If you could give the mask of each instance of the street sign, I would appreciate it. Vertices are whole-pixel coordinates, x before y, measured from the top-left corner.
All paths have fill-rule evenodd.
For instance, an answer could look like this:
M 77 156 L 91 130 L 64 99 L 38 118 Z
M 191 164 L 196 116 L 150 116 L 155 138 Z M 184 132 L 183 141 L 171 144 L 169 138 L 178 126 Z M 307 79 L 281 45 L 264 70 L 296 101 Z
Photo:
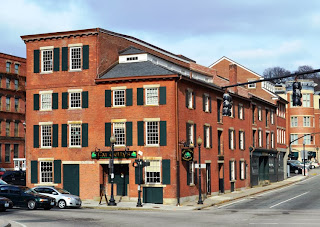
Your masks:
M 199 164 L 195 164 L 195 167 L 196 169 L 203 168 L 201 169 L 206 168 L 206 164 Z M 200 165 L 200 167 L 198 166 Z
M 114 151 L 114 158 L 136 158 L 137 156 L 137 152 L 135 151 Z M 107 159 L 111 158 L 112 154 L 112 152 L 110 151 L 93 151 L 95 152 L 91 152 L 91 158 L 94 159 Z
M 184 148 L 182 149 L 182 153 L 181 155 L 182 161 L 193 161 L 193 159 L 194 153 L 193 148 Z

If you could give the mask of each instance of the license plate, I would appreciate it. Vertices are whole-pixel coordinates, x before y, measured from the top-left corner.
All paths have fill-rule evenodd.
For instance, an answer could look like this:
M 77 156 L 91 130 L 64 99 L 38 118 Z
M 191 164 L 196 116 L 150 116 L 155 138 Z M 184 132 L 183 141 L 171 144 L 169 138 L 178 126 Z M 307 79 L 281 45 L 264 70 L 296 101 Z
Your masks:
M 50 205 L 54 205 L 56 203 L 52 202 L 51 201 Z
M 5 207 L 9 207 L 9 203 L 5 203 Z

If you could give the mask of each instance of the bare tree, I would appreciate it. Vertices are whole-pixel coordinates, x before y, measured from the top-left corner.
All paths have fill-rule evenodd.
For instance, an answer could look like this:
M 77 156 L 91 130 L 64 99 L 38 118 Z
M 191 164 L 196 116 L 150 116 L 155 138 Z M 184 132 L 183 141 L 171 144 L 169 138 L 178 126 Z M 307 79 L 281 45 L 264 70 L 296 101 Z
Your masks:
M 263 77 L 266 78 L 270 78 L 282 76 L 289 75 L 291 72 L 281 67 L 272 67 L 265 69 L 263 73 Z M 273 82 L 278 83 L 288 80 L 288 78 L 284 78 L 280 80 L 278 79 L 277 79 Z
M 302 65 L 304 66 L 299 66 L 297 70 L 297 71 L 294 72 L 296 73 L 301 73 L 314 70 L 313 67 L 306 65 Z M 311 74 L 308 74 L 300 76 L 298 77 L 303 78 L 317 78 L 319 77 L 319 73 L 315 73 Z

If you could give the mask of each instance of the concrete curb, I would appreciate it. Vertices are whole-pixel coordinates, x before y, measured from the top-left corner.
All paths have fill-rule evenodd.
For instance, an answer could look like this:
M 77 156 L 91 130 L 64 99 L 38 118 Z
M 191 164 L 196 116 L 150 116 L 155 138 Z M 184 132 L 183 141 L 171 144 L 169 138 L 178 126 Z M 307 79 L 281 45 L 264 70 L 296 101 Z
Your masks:
M 0 220 L 0 227 L 11 227 L 11 223 L 9 223 L 9 222 L 4 220 Z

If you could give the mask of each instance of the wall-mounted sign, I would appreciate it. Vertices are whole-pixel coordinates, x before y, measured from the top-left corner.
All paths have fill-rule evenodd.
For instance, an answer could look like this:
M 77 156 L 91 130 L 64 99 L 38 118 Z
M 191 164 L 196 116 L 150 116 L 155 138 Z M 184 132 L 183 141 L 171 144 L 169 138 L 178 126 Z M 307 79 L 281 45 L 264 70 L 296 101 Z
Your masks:
M 137 152 L 135 151 L 114 151 L 114 158 L 136 158 L 137 156 Z M 111 158 L 112 154 L 112 152 L 110 151 L 93 151 L 95 152 L 91 152 L 91 158 L 94 159 L 107 159 Z
M 182 158 L 182 161 L 193 161 L 193 158 L 194 152 L 192 148 L 182 148 L 182 156 L 181 154 Z

